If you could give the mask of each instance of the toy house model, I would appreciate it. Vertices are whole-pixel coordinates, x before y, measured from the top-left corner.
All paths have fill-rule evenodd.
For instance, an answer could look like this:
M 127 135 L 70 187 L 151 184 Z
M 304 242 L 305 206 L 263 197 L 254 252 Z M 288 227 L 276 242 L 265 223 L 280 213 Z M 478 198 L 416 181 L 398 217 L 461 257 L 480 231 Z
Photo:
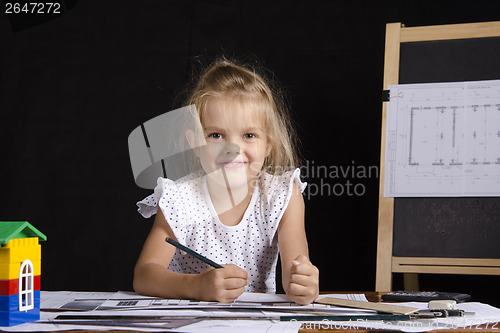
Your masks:
M 40 316 L 40 286 L 41 264 L 41 247 L 38 240 L 46 240 L 46 236 L 40 232 L 28 222 L 0 222 L 0 326 L 10 326 L 33 321 L 38 320 Z

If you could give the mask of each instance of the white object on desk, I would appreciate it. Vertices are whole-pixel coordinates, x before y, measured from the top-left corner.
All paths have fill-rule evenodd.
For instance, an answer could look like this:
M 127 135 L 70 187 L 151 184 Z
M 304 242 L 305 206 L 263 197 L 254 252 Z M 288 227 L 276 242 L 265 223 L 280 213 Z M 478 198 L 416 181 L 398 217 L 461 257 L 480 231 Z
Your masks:
M 430 300 L 428 306 L 429 310 L 451 310 L 456 309 L 456 304 L 457 304 L 455 300 L 432 300 L 431 302 Z

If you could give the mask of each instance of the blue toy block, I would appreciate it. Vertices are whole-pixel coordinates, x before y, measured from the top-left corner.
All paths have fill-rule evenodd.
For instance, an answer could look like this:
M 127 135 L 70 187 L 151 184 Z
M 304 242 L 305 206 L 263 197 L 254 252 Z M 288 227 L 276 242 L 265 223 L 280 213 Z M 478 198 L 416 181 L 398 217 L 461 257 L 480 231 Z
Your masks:
M 30 310 L 26 311 L 19 311 L 19 302 L 18 295 L 0 296 L 0 326 L 12 326 L 24 323 L 35 321 L 40 319 L 40 291 L 34 291 L 34 308 Z

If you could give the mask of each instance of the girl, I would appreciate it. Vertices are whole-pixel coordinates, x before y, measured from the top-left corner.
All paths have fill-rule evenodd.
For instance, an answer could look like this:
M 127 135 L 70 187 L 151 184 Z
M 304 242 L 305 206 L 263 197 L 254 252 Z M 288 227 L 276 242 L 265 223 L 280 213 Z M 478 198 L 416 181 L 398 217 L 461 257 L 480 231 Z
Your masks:
M 223 302 L 231 302 L 245 291 L 275 292 L 275 269 L 279 252 L 281 257 L 283 287 L 288 297 L 299 304 L 309 304 L 318 297 L 319 271 L 309 260 L 304 223 L 304 201 L 301 193 L 307 184 L 301 182 L 299 169 L 294 169 L 296 157 L 291 138 L 290 122 L 278 100 L 262 77 L 253 70 L 226 60 L 220 60 L 211 65 L 200 78 L 188 101 L 188 105 L 194 105 L 201 124 L 201 131 L 188 131 L 185 136 L 202 165 L 202 172 L 195 172 L 176 181 L 160 178 L 153 194 L 138 203 L 140 213 L 146 218 L 156 213 L 154 224 L 135 267 L 134 288 L 137 293 L 168 298 L 192 299 Z M 225 266 L 215 269 L 165 242 L 166 236 L 174 239 L 206 257 Z

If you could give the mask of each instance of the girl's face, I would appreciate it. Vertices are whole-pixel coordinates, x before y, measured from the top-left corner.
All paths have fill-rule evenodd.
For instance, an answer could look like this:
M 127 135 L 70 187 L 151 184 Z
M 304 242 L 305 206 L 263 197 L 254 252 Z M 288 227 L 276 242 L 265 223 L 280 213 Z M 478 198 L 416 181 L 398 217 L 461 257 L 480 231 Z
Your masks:
M 267 139 L 263 114 L 256 109 L 258 104 L 241 98 L 221 97 L 212 97 L 208 101 L 201 120 L 205 139 L 207 146 L 200 153 L 200 160 L 205 172 L 220 184 L 224 184 L 233 191 L 244 187 L 248 189 L 248 185 L 257 178 L 263 166 L 265 158 L 270 154 L 271 146 Z

